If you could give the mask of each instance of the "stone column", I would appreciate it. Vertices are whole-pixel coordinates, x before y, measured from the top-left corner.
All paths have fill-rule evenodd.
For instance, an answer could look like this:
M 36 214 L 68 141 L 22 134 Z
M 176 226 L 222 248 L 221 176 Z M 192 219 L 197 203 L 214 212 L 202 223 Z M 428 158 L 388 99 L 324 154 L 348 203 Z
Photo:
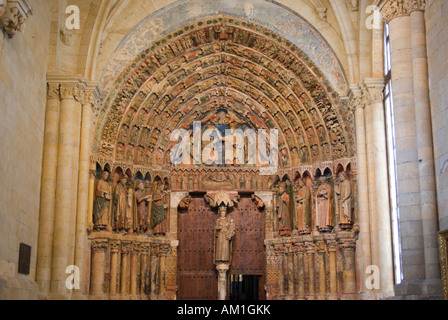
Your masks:
M 307 268 L 306 268 L 308 275 L 308 300 L 314 300 L 315 296 L 315 271 L 314 273 L 315 267 L 314 256 L 315 250 L 314 243 L 312 242 L 307 242 L 305 243 L 306 249 L 306 256 L 307 262 L 306 260 Z
M 370 110 L 371 114 L 372 138 L 372 144 L 375 151 L 373 154 L 374 172 L 375 204 L 375 229 L 371 229 L 378 247 L 378 254 L 373 262 L 378 265 L 381 271 L 381 296 L 384 297 L 394 296 L 394 272 L 392 242 L 391 215 L 387 156 L 386 131 L 386 125 L 384 109 L 384 79 L 380 79 L 365 79 L 364 89 L 364 93 L 365 102 Z M 365 274 L 365 269 L 360 272 Z
M 410 15 L 413 53 L 414 87 L 414 97 L 416 120 L 417 138 L 420 180 L 421 203 L 423 238 L 425 257 L 425 276 L 427 280 L 432 279 L 434 288 L 439 287 L 441 275 L 440 271 L 439 262 L 437 240 L 437 235 L 439 230 L 438 221 L 437 194 L 436 187 L 432 121 L 430 103 L 427 52 L 425 19 L 424 12 L 424 6 L 415 6 Z M 428 294 L 441 294 L 438 288 L 432 292 L 428 292 Z
M 325 300 L 326 298 L 326 276 L 325 259 L 326 253 L 325 242 L 321 241 L 316 243 L 317 246 L 318 264 L 317 268 L 319 273 L 319 277 L 318 281 L 319 285 L 318 298 L 320 300 Z
M 94 114 L 93 109 L 95 108 L 96 102 L 95 93 L 91 87 L 86 90 L 84 98 L 82 109 L 81 134 L 80 139 L 79 170 L 78 178 L 77 195 L 76 233 L 75 254 L 75 265 L 80 266 L 81 274 L 85 274 L 86 264 L 87 230 L 88 224 L 87 214 L 88 216 L 89 184 L 90 175 L 89 171 L 90 163 L 91 138 Z M 77 295 L 79 299 L 85 294 L 85 277 L 83 277 L 83 281 L 81 285 L 81 291 Z
M 132 242 L 130 241 L 123 241 L 122 243 L 121 254 L 121 272 L 120 299 L 123 300 L 127 300 L 129 292 L 128 280 L 129 276 L 129 255 L 131 248 Z
M 408 291 L 407 285 L 409 281 L 418 282 L 425 279 L 425 260 L 421 203 L 422 199 L 418 145 L 414 88 L 414 62 L 411 20 L 409 13 L 410 0 L 406 0 L 398 5 L 393 1 L 386 1 L 381 10 L 384 20 L 389 23 L 391 47 L 392 81 L 394 100 L 394 105 L 397 164 L 397 187 L 398 207 L 400 215 L 400 234 L 402 257 L 402 266 L 404 281 L 401 286 L 396 287 L 397 295 L 418 294 L 422 291 L 413 286 L 412 291 Z
M 279 275 L 278 272 L 279 268 L 278 266 L 279 262 L 278 261 L 279 257 L 277 256 L 275 248 L 271 240 L 265 240 L 266 252 L 266 296 L 267 300 L 271 300 L 275 299 L 278 294 L 278 286 L 279 282 L 278 279 Z
M 351 300 L 355 298 L 357 293 L 356 276 L 356 264 L 355 260 L 356 240 L 352 239 L 340 239 L 340 246 L 342 254 L 343 264 L 342 278 L 343 286 L 343 294 L 342 298 Z
M 59 131 L 59 140 L 55 200 L 55 210 L 52 267 L 51 298 L 56 300 L 63 299 L 71 299 L 71 293 L 65 286 L 66 275 L 65 271 L 68 266 L 73 265 L 74 261 L 73 243 L 74 231 L 72 223 L 75 215 L 73 198 L 77 191 L 73 182 L 76 177 L 73 176 L 75 170 L 78 153 L 77 146 L 79 142 L 79 134 L 75 135 L 79 110 L 77 99 L 80 88 L 78 79 L 72 80 L 61 81 L 61 100 Z
M 130 272 L 130 291 L 131 299 L 133 300 L 137 300 L 137 293 L 138 295 L 137 287 L 138 265 L 138 259 L 140 243 L 134 243 L 132 246 L 131 251 Z
M 158 270 L 159 265 L 158 261 L 159 251 L 159 244 L 155 243 L 151 243 L 150 265 L 150 300 L 157 300 L 158 296 L 158 290 L 157 292 L 158 282 Z
M 293 300 L 294 298 L 294 256 L 293 247 L 289 246 L 286 249 L 286 257 L 285 255 L 286 268 L 288 288 L 287 293 L 287 300 Z
M 298 245 L 296 253 L 295 274 L 297 278 L 296 295 L 296 299 L 303 300 L 305 297 L 305 289 L 304 285 L 305 281 L 304 268 L 305 267 L 304 262 L 304 248 L 302 243 Z
M 120 249 L 121 244 L 119 240 L 113 240 L 110 244 L 111 249 L 110 254 L 110 260 L 111 258 L 110 267 L 110 292 L 109 299 L 112 300 L 116 300 L 117 298 L 117 289 L 118 267 L 118 260 Z
M 91 249 L 92 251 L 92 262 L 91 279 L 90 300 L 104 300 L 106 297 L 104 292 L 105 258 L 105 254 L 108 247 L 108 239 L 99 239 L 97 240 L 93 240 Z
M 337 245 L 335 240 L 331 240 L 327 242 L 329 261 L 329 300 L 337 300 L 337 270 L 336 251 L 336 247 Z
M 231 265 L 227 264 L 217 264 L 216 268 L 218 272 L 218 300 L 221 301 L 225 301 L 227 296 L 227 273 Z
M 146 299 L 144 298 L 147 294 L 147 289 L 149 285 L 148 282 L 149 277 L 148 276 L 148 260 L 149 250 L 150 246 L 149 243 L 142 243 L 140 247 L 140 256 L 141 260 L 140 265 L 140 291 L 141 299 Z
M 50 79 L 48 84 L 45 126 L 44 145 L 41 195 L 39 225 L 39 234 L 37 260 L 36 281 L 39 287 L 41 299 L 47 298 L 50 291 L 51 274 L 54 225 L 55 194 L 57 175 L 57 169 L 59 137 L 60 97 L 60 86 L 59 82 L 50 82 Z
M 361 292 L 366 293 L 367 289 L 365 285 L 366 276 L 364 271 L 368 266 L 372 265 L 372 255 L 371 232 L 369 206 L 369 189 L 367 153 L 367 149 L 365 111 L 365 106 L 362 100 L 362 92 L 360 87 L 352 87 L 350 95 L 350 101 L 351 107 L 355 114 L 357 161 L 357 168 L 358 188 L 357 199 L 358 209 L 359 231 L 359 238 L 358 247 L 360 248 L 358 256 L 360 273 Z M 330 250 L 330 262 L 333 257 L 336 259 L 335 251 Z M 336 260 L 334 262 L 336 268 Z M 335 268 L 329 270 L 337 270 Z

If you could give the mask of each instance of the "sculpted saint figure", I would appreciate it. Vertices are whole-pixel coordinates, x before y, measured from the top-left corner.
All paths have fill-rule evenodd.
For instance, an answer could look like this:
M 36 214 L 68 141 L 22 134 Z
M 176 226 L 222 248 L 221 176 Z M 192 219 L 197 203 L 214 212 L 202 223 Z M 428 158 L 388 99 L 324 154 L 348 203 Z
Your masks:
M 220 216 L 216 222 L 215 231 L 215 242 L 214 246 L 215 250 L 214 255 L 214 264 L 230 264 L 232 259 L 232 241 L 235 235 L 235 225 L 233 220 L 227 214 L 227 206 L 219 206 L 218 211 Z
M 280 236 L 286 236 L 291 235 L 290 200 L 290 196 L 286 192 L 286 183 L 283 182 L 279 184 L 277 196 L 277 202 L 276 202 L 278 218 L 279 219 L 278 228 Z
M 131 198 L 129 197 L 127 183 L 128 185 L 128 178 L 125 174 L 115 188 L 113 203 L 113 224 L 112 226 L 115 231 L 126 231 L 132 228 L 133 225 L 131 207 L 132 207 Z
M 135 215 L 137 219 L 136 227 L 138 232 L 142 233 L 146 231 L 147 226 L 148 222 L 148 204 L 150 200 L 151 196 L 147 194 L 144 183 L 143 181 L 138 181 L 136 186 L 135 195 L 135 207 L 136 213 Z
M 297 217 L 296 215 L 297 226 L 299 234 L 309 234 L 311 231 L 311 192 L 309 188 L 303 179 L 299 179 L 298 184 L 298 192 L 296 196 L 297 208 Z
M 154 192 L 152 196 L 151 224 L 151 229 L 154 235 L 165 235 L 167 231 L 167 222 L 168 200 L 168 194 L 165 190 L 165 186 L 162 182 Z
M 326 232 L 331 231 L 334 226 L 333 217 L 333 207 L 332 202 L 333 204 L 332 191 L 331 186 L 327 183 L 325 177 L 321 177 L 321 185 L 318 189 L 317 194 L 317 222 L 316 224 L 319 231 Z
M 348 178 L 346 173 L 342 172 L 340 176 L 340 183 L 336 190 L 339 199 L 338 203 L 339 205 L 338 210 L 339 208 L 339 224 L 343 225 L 348 226 L 353 224 L 352 213 L 352 189 L 350 180 Z
M 99 181 L 96 188 L 95 194 L 96 198 L 94 203 L 93 214 L 93 221 L 95 226 L 102 227 L 110 225 L 110 215 L 109 211 L 110 202 L 112 198 L 111 193 L 110 186 L 108 182 L 109 176 L 109 172 L 105 171 L 101 174 L 101 178 Z

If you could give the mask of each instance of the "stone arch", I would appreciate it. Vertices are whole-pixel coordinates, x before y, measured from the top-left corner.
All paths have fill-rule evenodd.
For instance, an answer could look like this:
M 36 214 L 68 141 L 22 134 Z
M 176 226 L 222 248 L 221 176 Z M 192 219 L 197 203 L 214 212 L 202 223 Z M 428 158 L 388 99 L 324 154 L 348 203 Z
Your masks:
M 351 119 L 347 116 L 345 108 L 318 69 L 289 42 L 259 26 L 227 17 L 220 17 L 216 24 L 207 19 L 183 28 L 192 32 L 187 34 L 174 32 L 147 50 L 127 68 L 117 80 L 116 85 L 105 100 L 99 121 L 100 132 L 95 133 L 94 154 L 101 154 L 103 146 L 115 145 L 114 152 L 115 161 L 122 161 L 150 166 L 156 165 L 161 166 L 169 153 L 169 136 L 172 130 L 179 128 L 187 129 L 201 114 L 203 119 L 210 119 L 213 112 L 223 106 L 229 106 L 236 117 L 245 118 L 256 128 L 280 128 L 280 151 L 282 165 L 287 166 L 333 158 L 354 156 L 354 146 Z M 264 32 L 277 40 L 263 38 L 259 44 L 249 28 Z M 201 40 L 204 35 L 210 39 L 210 44 Z M 202 67 L 203 73 L 196 73 L 197 67 Z M 182 63 L 184 68 L 175 68 Z M 220 28 L 226 32 L 216 32 Z M 294 58 L 297 53 L 300 59 Z

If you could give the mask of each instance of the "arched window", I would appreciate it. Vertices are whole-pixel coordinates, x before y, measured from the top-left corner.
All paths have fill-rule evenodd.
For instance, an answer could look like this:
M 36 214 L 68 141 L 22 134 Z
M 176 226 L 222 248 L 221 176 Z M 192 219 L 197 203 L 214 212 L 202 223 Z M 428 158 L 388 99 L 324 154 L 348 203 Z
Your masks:
M 385 108 L 387 132 L 387 145 L 389 177 L 389 181 L 391 212 L 392 236 L 393 244 L 395 275 L 395 280 L 396 284 L 400 284 L 403 279 L 402 267 L 400 234 L 399 233 L 399 211 L 397 197 L 397 161 L 394 112 L 392 81 L 391 49 L 390 44 L 390 36 L 389 25 L 385 23 L 384 32 L 384 64 L 386 84 L 384 93 L 385 101 Z

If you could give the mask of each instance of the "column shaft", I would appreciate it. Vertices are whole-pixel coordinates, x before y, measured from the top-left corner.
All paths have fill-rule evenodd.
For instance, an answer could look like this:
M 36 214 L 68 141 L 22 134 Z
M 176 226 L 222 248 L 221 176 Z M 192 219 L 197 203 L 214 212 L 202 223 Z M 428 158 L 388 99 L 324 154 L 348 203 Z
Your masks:
M 79 136 L 75 135 L 77 112 L 78 107 L 75 97 L 78 89 L 76 84 L 64 84 L 61 88 L 62 99 L 61 103 L 59 135 L 59 148 L 57 168 L 57 177 L 54 228 L 54 234 L 52 262 L 52 272 L 51 291 L 54 299 L 67 299 L 71 298 L 71 294 L 65 286 L 66 275 L 65 271 L 68 266 L 73 264 L 73 261 L 68 258 L 74 254 L 71 247 L 73 240 L 69 237 L 74 233 L 70 229 L 72 220 L 74 215 L 73 208 L 73 194 L 77 192 L 73 187 L 73 176 L 75 161 L 77 154 L 75 148 L 78 144 Z
M 44 146 L 42 176 L 41 198 L 39 222 L 39 232 L 37 262 L 36 279 L 42 298 L 46 298 L 50 291 L 53 241 L 55 206 L 55 193 L 57 177 L 57 166 L 58 158 L 59 136 L 60 106 L 60 100 L 59 83 L 49 83 L 46 110 L 45 127 Z
M 418 153 L 420 180 L 421 204 L 423 237 L 425 260 L 425 271 L 426 279 L 440 279 L 441 276 L 439 264 L 437 235 L 439 230 L 438 221 L 436 184 L 435 175 L 435 169 L 432 128 L 432 122 L 430 105 L 426 34 L 424 11 L 415 11 L 410 14 L 412 33 L 413 60 L 414 80 L 414 96 L 416 120 Z

